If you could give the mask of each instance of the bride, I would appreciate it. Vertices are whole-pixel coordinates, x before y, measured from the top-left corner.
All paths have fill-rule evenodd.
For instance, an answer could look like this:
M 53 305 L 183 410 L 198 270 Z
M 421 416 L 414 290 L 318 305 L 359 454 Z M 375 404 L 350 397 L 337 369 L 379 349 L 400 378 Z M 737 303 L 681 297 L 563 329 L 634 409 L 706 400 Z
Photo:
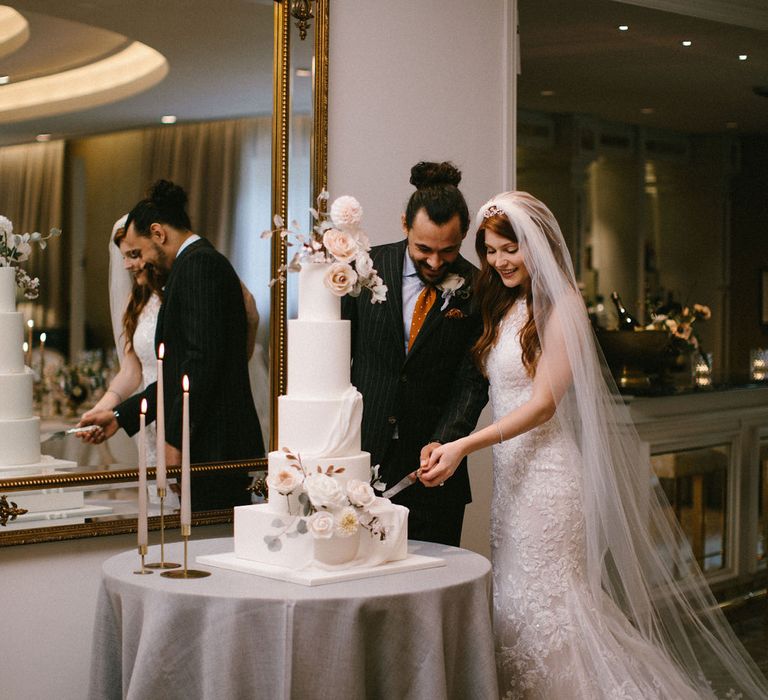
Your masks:
M 649 461 L 596 344 L 559 226 L 547 206 L 525 192 L 509 192 L 494 197 L 478 212 L 476 247 L 482 265 L 475 292 L 484 320 L 484 332 L 473 348 L 474 358 L 489 379 L 495 423 L 464 438 L 438 447 L 419 476 L 426 486 L 437 486 L 452 475 L 464 456 L 490 445 L 494 445 L 494 481 L 491 524 L 494 620 L 501 697 L 561 700 L 610 698 L 631 700 L 720 698 L 752 700 L 768 698 L 768 684 L 732 632 L 708 588 L 679 527 L 665 516 L 666 498 L 652 476 Z

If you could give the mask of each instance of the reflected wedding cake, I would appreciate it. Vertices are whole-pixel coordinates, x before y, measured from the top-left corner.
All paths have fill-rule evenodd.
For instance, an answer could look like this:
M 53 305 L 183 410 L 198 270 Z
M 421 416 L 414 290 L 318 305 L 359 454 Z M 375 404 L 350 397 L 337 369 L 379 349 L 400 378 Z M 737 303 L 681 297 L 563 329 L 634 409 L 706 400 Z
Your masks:
M 371 486 L 370 454 L 361 451 L 362 396 L 350 382 L 350 321 L 340 320 L 340 297 L 331 292 L 324 283 L 332 265 L 325 263 L 304 263 L 299 274 L 299 318 L 288 322 L 288 394 L 279 398 L 279 439 L 282 449 L 269 454 L 268 465 L 269 503 L 235 508 L 235 558 L 291 569 L 317 568 L 326 570 L 373 566 L 407 557 L 407 509 L 376 496 Z

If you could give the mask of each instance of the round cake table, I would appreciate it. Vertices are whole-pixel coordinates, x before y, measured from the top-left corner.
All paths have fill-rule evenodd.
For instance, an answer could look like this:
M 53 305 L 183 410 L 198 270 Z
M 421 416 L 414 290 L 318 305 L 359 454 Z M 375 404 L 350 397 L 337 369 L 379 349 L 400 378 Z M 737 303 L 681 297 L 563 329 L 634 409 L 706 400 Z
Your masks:
M 90 692 L 91 699 L 228 699 L 250 698 L 312 700 L 380 698 L 393 700 L 488 699 L 497 697 L 490 609 L 490 563 L 482 556 L 457 548 L 419 542 L 410 542 L 410 552 L 443 558 L 447 566 L 311 587 L 195 564 L 195 556 L 232 551 L 231 538 L 189 542 L 189 567 L 212 571 L 210 578 L 175 580 L 153 575 L 134 575 L 139 563 L 136 551 L 119 554 L 104 562 L 94 630 Z M 182 544 L 166 544 L 166 560 L 181 562 Z M 158 547 L 151 547 L 147 562 L 159 558 Z

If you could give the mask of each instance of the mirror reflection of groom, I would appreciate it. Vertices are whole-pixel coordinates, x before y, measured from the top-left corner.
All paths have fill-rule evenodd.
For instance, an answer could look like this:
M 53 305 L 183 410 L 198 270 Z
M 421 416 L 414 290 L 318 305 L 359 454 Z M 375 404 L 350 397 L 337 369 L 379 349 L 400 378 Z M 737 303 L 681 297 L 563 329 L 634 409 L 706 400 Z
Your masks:
M 190 381 L 190 458 L 192 463 L 248 460 L 263 456 L 264 446 L 251 392 L 248 371 L 246 313 L 241 283 L 230 262 L 206 240 L 193 232 L 186 210 L 187 193 L 171 182 L 160 180 L 153 185 L 147 197 L 130 210 L 126 223 L 127 254 L 168 274 L 155 334 L 155 347 L 165 344 L 165 358 L 163 363 L 166 457 L 167 465 L 180 464 L 182 413 L 182 376 L 187 375 Z M 193 510 L 220 509 L 250 502 L 247 476 L 241 472 L 220 471 L 208 474 L 192 474 L 191 501 Z M 122 427 L 132 436 L 138 431 L 141 398 L 148 400 L 147 423 L 156 417 L 156 383 L 152 383 L 141 392 L 125 400 L 112 411 L 103 411 L 85 422 L 101 425 L 106 438 Z
M 488 398 L 487 382 L 472 362 L 469 351 L 483 328 L 479 313 L 472 308 L 472 282 L 476 269 L 460 255 L 460 248 L 469 226 L 468 207 L 458 187 L 462 174 L 450 163 L 420 163 L 412 168 L 410 182 L 417 188 L 409 200 L 401 221 L 406 240 L 374 247 L 371 251 L 373 265 L 388 288 L 386 303 L 371 304 L 368 294 L 342 297 L 342 315 L 352 321 L 352 381 L 364 398 L 362 449 L 372 454 L 372 464 L 380 464 L 380 478 L 390 487 L 417 470 L 436 445 L 471 433 Z M 440 487 L 426 488 L 419 480 L 392 497 L 393 502 L 409 507 L 408 538 L 459 546 L 465 506 L 472 499 L 465 459 L 451 479 Z

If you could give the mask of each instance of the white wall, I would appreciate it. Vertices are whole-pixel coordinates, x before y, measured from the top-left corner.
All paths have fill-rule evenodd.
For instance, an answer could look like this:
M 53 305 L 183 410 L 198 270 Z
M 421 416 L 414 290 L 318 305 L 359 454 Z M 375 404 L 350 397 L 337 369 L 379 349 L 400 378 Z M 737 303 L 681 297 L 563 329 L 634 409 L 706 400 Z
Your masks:
M 410 167 L 420 160 L 451 160 L 464 172 L 460 187 L 466 196 L 472 216 L 489 197 L 512 187 L 514 180 L 514 66 L 512 0 L 386 0 L 332 0 L 330 21 L 329 130 L 329 190 L 332 197 L 352 193 L 364 208 L 364 225 L 373 243 L 391 242 L 401 237 L 400 216 L 413 189 L 409 183 Z M 463 545 L 487 555 L 488 504 L 490 489 L 490 452 L 483 452 L 469 460 L 475 499 L 465 518 Z M 472 229 L 463 247 L 464 255 L 475 261 Z

